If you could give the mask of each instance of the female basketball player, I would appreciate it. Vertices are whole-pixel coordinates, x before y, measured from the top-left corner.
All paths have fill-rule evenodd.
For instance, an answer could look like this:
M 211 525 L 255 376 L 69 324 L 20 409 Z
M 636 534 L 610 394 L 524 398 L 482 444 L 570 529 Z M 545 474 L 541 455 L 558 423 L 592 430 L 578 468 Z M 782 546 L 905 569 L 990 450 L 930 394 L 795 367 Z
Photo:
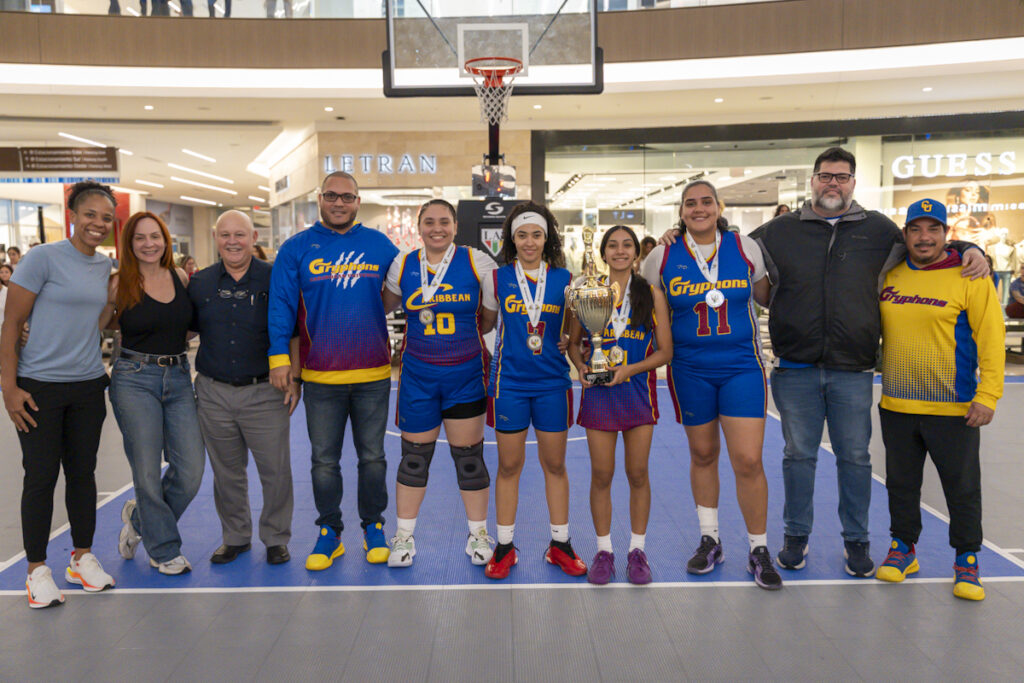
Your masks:
M 720 218 L 718 195 L 712 183 L 699 179 L 684 187 L 680 212 L 682 233 L 670 246 L 659 245 L 645 263 L 644 278 L 665 291 L 672 314 L 673 359 L 669 372 L 669 382 L 678 420 L 685 426 L 691 457 L 690 477 L 701 533 L 699 546 L 687 565 L 687 572 L 705 575 L 724 559 L 717 526 L 718 485 L 719 425 L 723 431 L 736 480 L 737 496 L 747 527 L 750 546 L 748 568 L 758 586 L 771 590 L 781 588 L 783 582 L 771 562 L 766 538 L 767 486 L 761 459 L 766 409 L 766 385 L 760 350 L 758 325 L 751 301 L 766 304 L 769 286 L 760 249 L 750 238 L 726 231 Z
M 440 428 L 444 424 L 469 525 L 469 535 L 465 550 L 475 565 L 485 565 L 493 554 L 486 526 L 490 479 L 483 457 L 483 437 L 486 400 L 484 381 L 485 359 L 481 334 L 492 329 L 498 308 L 494 298 L 492 272 L 497 264 L 480 250 L 455 245 L 456 209 L 444 199 L 433 199 L 421 207 L 417 218 L 423 248 L 397 257 L 388 271 L 384 299 L 388 311 L 402 304 L 407 314 L 395 424 L 402 430 L 402 459 L 398 469 L 396 489 L 397 528 L 388 562 L 389 567 L 410 567 L 415 555 L 414 530 Z
M 586 574 L 586 565 L 571 548 L 568 530 L 568 506 L 569 488 L 565 465 L 567 431 L 572 419 L 572 395 L 568 364 L 558 345 L 565 320 L 565 290 L 572 277 L 566 268 L 554 216 L 546 207 L 531 202 L 516 206 L 505 220 L 503 231 L 503 255 L 507 265 L 494 271 L 494 291 L 499 305 L 497 341 L 491 365 L 488 393 L 492 400 L 493 415 L 489 415 L 495 428 L 499 455 L 496 495 L 498 545 L 484 572 L 489 578 L 504 579 L 518 559 L 513 540 L 520 476 L 525 458 L 527 428 L 533 423 L 545 484 L 552 538 L 544 558 L 572 576 Z
M 655 289 L 633 271 L 638 259 L 638 241 L 633 229 L 621 225 L 610 228 L 603 236 L 599 252 L 609 268 L 608 283 L 618 283 L 620 295 L 611 320 L 603 333 L 602 348 L 616 374 L 608 384 L 591 386 L 585 379 L 587 368 L 580 351 L 580 340 L 590 335 L 574 317 L 572 322 L 569 355 L 579 372 L 583 389 L 577 423 L 586 428 L 592 467 L 590 501 L 598 548 L 588 573 L 588 581 L 598 585 L 607 583 L 615 576 L 614 557 L 610 535 L 612 506 L 610 488 L 615 466 L 615 450 L 618 432 L 622 431 L 625 450 L 625 468 L 630 487 L 630 514 L 632 533 L 627 559 L 627 579 L 634 584 L 649 584 L 652 579 L 645 552 L 645 537 L 650 508 L 650 489 L 647 467 L 654 425 L 658 418 L 654 370 L 672 359 L 672 342 L 666 298 L 661 289 Z

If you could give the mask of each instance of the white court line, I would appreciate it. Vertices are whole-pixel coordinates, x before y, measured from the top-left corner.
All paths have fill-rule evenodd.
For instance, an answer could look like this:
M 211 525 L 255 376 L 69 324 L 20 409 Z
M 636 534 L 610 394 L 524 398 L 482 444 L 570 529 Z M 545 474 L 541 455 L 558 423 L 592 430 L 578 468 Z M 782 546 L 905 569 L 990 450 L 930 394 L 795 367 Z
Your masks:
M 1013 550 L 1004 549 L 992 542 L 988 540 L 983 539 L 982 545 L 988 548 L 1004 559 L 1018 567 L 1024 570 L 1024 560 L 1015 557 L 1011 554 Z M 936 509 L 921 501 L 920 508 L 949 525 L 950 521 L 949 517 Z M 876 473 L 872 472 L 872 478 L 884 486 L 885 484 L 885 478 Z M 831 445 L 823 442 L 820 447 L 835 455 Z M 777 420 L 781 421 L 780 415 L 770 410 L 766 412 Z M 1020 552 L 1024 552 L 1023 548 Z
M 1003 550 L 1007 551 L 1005 552 L 1017 554 L 1024 553 L 1024 548 L 1007 548 Z
M 125 485 L 116 491 L 99 494 L 107 496 L 97 503 L 97 510 L 115 499 L 134 485 L 130 483 Z M 6 569 L 25 557 L 25 551 L 21 551 L 6 561 L 0 564 L 0 573 Z M 65 523 L 53 531 L 49 537 L 51 541 L 59 535 L 70 528 L 69 523 Z
M 643 586 L 621 583 L 597 586 L 585 582 L 573 583 L 490 584 L 412 585 L 405 586 L 393 585 L 381 586 L 349 585 L 325 586 L 312 585 L 302 586 L 194 587 L 140 588 L 117 588 L 94 595 L 199 594 L 244 594 L 314 592 L 350 593 L 355 592 L 442 591 L 468 591 L 555 590 L 560 589 L 593 590 L 623 589 L 630 590 L 733 588 L 750 589 L 758 588 L 752 580 L 744 581 L 676 582 L 656 582 Z M 866 585 L 881 586 L 897 585 L 875 579 L 852 579 L 790 580 L 784 584 L 787 589 L 806 586 L 855 587 Z M 898 584 L 952 584 L 952 577 L 946 578 L 909 578 Z M 985 583 L 1015 583 L 1024 582 L 1024 576 L 984 576 Z M 0 596 L 24 596 L 24 590 L 0 590 Z M 74 595 L 78 591 L 66 591 Z

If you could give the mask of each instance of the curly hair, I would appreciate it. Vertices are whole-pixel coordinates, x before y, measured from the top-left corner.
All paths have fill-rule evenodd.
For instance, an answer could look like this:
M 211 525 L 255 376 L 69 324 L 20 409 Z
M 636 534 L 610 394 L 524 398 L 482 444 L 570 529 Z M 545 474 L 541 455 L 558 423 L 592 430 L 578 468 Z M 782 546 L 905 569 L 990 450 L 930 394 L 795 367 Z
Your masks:
M 72 211 L 76 211 L 81 201 L 86 197 L 95 195 L 102 196 L 110 201 L 113 207 L 117 207 L 117 202 L 112 190 L 109 186 L 94 181 L 89 180 L 76 183 L 72 186 L 70 194 L 68 198 L 68 208 Z
M 549 209 L 542 205 L 534 202 L 529 201 L 515 207 L 508 215 L 505 220 L 502 231 L 502 243 L 501 257 L 506 263 L 510 263 L 516 259 L 517 255 L 516 247 L 512 238 L 511 225 L 514 219 L 521 214 L 532 211 L 537 213 L 544 217 L 548 225 L 543 252 L 543 258 L 551 267 L 560 268 L 565 268 L 565 259 L 559 234 L 557 230 L 557 220 Z

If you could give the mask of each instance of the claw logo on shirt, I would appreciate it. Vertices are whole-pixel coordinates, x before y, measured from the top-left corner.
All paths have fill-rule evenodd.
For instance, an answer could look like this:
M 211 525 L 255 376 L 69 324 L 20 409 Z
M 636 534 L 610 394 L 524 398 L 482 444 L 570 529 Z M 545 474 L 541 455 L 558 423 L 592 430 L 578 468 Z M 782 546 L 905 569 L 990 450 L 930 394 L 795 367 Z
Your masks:
M 354 251 L 350 252 L 342 252 L 333 264 L 323 259 L 315 259 L 309 263 L 309 271 L 314 276 L 313 281 L 329 279 L 337 286 L 344 288 L 354 287 L 364 272 L 379 272 L 379 264 L 364 263 L 365 251 L 356 256 Z

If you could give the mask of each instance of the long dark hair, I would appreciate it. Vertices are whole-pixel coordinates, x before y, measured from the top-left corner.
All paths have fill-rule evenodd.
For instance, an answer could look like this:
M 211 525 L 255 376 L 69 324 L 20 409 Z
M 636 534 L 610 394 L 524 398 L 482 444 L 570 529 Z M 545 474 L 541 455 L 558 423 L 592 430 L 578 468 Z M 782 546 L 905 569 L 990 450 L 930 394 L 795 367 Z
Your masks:
M 639 242 L 635 233 L 630 227 L 623 225 L 617 225 L 608 229 L 604 234 L 601 241 L 599 251 L 601 257 L 606 263 L 605 250 L 612 234 L 618 231 L 625 231 L 633 243 L 636 256 L 634 260 L 634 275 L 631 280 L 630 285 L 631 312 L 630 324 L 635 327 L 641 327 L 648 333 L 653 327 L 653 316 L 654 302 L 650 286 L 642 276 L 635 272 L 637 260 L 639 256 Z
M 535 212 L 544 217 L 548 224 L 543 252 L 543 258 L 551 267 L 560 268 L 565 268 L 565 258 L 562 250 L 561 241 L 557 229 L 557 221 L 552 213 L 543 205 L 530 201 L 516 206 L 508 215 L 505 220 L 502 231 L 503 244 L 501 254 L 502 259 L 507 263 L 511 263 L 517 256 L 516 248 L 512 238 L 511 227 L 512 221 L 520 214 L 531 211 Z

